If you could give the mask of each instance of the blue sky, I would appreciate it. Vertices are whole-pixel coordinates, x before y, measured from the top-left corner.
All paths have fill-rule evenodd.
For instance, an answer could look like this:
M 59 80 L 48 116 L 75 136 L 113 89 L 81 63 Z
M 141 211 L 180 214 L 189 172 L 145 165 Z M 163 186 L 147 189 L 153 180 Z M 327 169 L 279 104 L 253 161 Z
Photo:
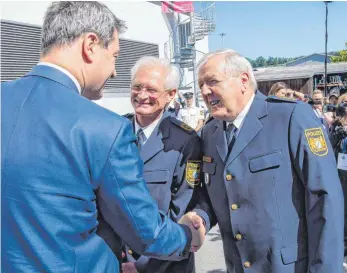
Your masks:
M 322 53 L 325 49 L 325 6 L 324 2 L 256 2 L 241 1 L 237 2 L 216 2 L 215 16 L 216 20 L 216 32 L 210 34 L 209 41 L 210 52 L 222 48 L 231 48 L 239 52 L 245 56 L 254 59 L 259 56 L 270 57 L 293 57 L 315 53 Z M 333 2 L 329 4 L 328 27 L 329 34 L 328 51 L 344 49 L 345 42 L 347 42 L 347 1 L 342 2 Z M 201 11 L 201 1 L 195 3 L 195 12 Z M 224 37 L 224 46 L 222 46 L 222 38 L 217 34 L 223 32 L 228 34 Z

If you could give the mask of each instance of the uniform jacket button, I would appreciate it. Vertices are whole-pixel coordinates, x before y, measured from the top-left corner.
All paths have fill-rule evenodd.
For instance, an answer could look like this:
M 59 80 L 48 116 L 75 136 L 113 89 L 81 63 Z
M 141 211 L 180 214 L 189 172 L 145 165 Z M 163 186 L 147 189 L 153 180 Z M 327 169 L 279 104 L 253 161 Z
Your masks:
M 130 248 L 128 251 L 128 254 L 132 255 L 133 253 L 133 252 Z
M 239 207 L 240 206 L 236 204 L 232 204 L 231 207 L 232 210 L 237 210 Z
M 231 174 L 227 174 L 226 176 L 226 180 L 229 181 L 233 179 L 232 175 Z
M 249 261 L 245 261 L 247 262 L 244 262 L 244 267 L 246 268 L 250 268 L 251 267 L 251 263 Z
M 241 239 L 242 241 L 243 237 L 241 234 L 236 234 L 235 239 L 236 237 L 236 240 L 240 241 Z

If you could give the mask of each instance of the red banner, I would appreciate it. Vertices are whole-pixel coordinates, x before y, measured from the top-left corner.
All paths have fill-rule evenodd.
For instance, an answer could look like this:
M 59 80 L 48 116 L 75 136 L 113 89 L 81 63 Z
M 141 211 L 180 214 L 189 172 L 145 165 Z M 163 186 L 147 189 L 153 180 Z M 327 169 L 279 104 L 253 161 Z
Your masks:
M 193 1 L 162 1 L 162 12 L 167 13 L 174 12 L 181 13 L 185 13 L 194 12 Z

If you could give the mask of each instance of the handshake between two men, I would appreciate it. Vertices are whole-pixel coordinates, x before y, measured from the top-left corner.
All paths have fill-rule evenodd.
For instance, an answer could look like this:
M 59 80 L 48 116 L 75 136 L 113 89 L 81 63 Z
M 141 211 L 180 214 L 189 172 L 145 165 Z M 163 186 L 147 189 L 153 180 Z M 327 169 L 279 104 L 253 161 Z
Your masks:
M 179 224 L 183 224 L 188 226 L 190 229 L 192 234 L 192 238 L 190 251 L 193 252 L 197 252 L 201 247 L 205 239 L 206 230 L 203 221 L 201 217 L 194 212 L 188 212 L 179 220 Z
M 188 226 L 192 234 L 192 238 L 190 248 L 190 252 L 197 252 L 201 247 L 205 239 L 206 229 L 203 221 L 201 217 L 195 212 L 191 211 L 182 216 L 178 223 L 184 225 Z M 156 267 L 154 264 L 146 265 L 147 268 L 144 270 L 140 270 L 139 265 L 129 261 L 122 264 L 122 273 L 133 273 L 146 272 L 150 272 L 151 268 L 155 268 L 155 272 L 165 272 L 172 262 L 170 261 L 161 261 L 165 263 L 158 263 Z M 189 272 L 189 267 L 190 261 L 177 266 L 183 266 L 182 269 L 174 267 L 176 271 L 174 272 L 180 272 L 181 270 L 185 270 L 185 272 Z M 126 253 L 122 253 L 122 258 L 126 257 Z M 192 261 L 194 262 L 194 258 Z

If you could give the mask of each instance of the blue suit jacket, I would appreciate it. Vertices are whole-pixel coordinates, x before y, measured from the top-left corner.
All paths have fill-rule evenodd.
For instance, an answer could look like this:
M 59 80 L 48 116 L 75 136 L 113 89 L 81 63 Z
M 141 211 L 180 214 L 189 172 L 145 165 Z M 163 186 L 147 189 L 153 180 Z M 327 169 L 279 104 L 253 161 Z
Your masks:
M 95 233 L 98 227 L 97 216 L 100 212 L 111 227 L 126 243 L 139 253 L 162 259 L 181 260 L 190 244 L 190 231 L 172 222 L 158 210 L 157 204 L 151 197 L 142 176 L 143 165 L 136 146 L 131 124 L 128 120 L 97 105 L 80 96 L 72 80 L 60 71 L 46 66 L 36 66 L 30 73 L 20 79 L 2 84 L 2 127 L 1 136 L 2 182 L 1 186 L 2 202 L 2 272 L 119 272 L 119 264 L 117 259 L 102 238 Z
M 330 273 L 342 273 L 343 251 L 343 197 L 332 148 L 325 132 L 309 105 L 303 103 L 275 98 L 267 98 L 258 91 L 229 156 L 227 149 L 223 121 L 212 120 L 202 130 L 203 153 L 204 157 L 203 168 L 208 193 L 212 206 L 202 206 L 209 214 L 212 225 L 218 222 L 223 240 L 226 263 L 229 273 Z

